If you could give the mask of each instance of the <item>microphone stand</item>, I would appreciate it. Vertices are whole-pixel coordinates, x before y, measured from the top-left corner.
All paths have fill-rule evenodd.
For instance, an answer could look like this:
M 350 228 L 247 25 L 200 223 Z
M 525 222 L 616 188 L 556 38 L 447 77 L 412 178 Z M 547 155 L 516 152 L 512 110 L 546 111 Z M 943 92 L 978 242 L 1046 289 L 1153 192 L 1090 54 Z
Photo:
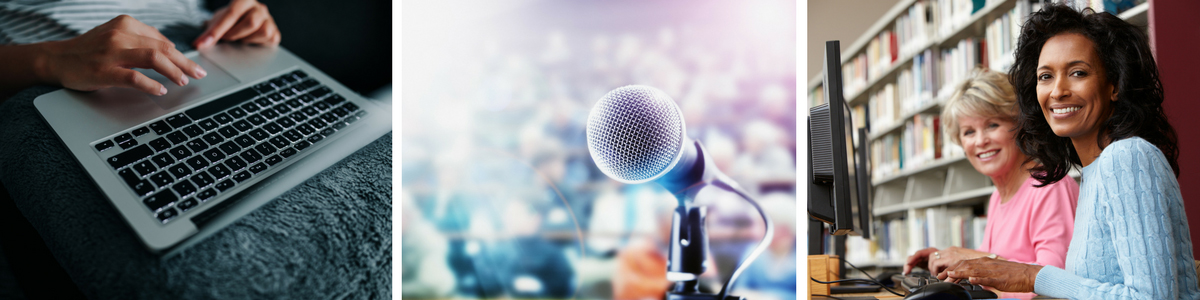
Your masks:
M 692 164 L 691 172 L 674 179 L 658 181 L 662 186 L 673 192 L 679 202 L 679 206 L 675 209 L 672 224 L 671 238 L 669 242 L 669 254 L 667 279 L 675 283 L 673 288 L 666 293 L 666 300 L 744 300 L 745 298 L 728 294 L 733 284 L 742 271 L 766 249 L 773 234 L 773 224 L 756 202 L 751 198 L 732 180 L 718 170 L 709 155 L 704 155 L 705 149 L 699 142 L 694 142 L 694 147 L 685 147 L 685 151 L 693 153 L 685 153 L 674 168 L 685 168 Z M 740 262 L 718 294 L 702 293 L 699 289 L 699 276 L 707 270 L 709 246 L 707 232 L 704 225 L 707 215 L 707 208 L 691 206 L 699 191 L 710 185 L 735 193 L 755 207 L 764 221 L 766 230 L 763 238 L 745 261 Z M 684 186 L 688 181 L 695 184 Z

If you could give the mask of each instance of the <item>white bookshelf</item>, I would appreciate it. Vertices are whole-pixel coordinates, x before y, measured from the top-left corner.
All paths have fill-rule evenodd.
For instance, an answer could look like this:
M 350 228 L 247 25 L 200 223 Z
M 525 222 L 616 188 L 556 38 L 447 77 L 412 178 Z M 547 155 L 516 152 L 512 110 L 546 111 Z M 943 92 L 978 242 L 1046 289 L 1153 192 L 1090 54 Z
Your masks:
M 986 205 L 986 201 L 995 190 L 989 178 L 976 171 L 958 149 L 956 153 L 944 153 L 937 159 L 918 159 L 919 164 L 909 163 L 887 175 L 875 174 L 872 179 L 872 214 L 876 220 L 911 218 L 915 214 L 924 215 L 921 210 L 938 207 L 954 207 Z M 864 66 L 868 73 L 865 84 L 855 91 L 843 91 L 844 98 L 851 107 L 866 106 L 874 93 L 878 93 L 888 85 L 898 86 L 901 73 L 912 68 L 917 56 L 928 50 L 939 66 L 931 68 L 934 72 L 942 72 L 941 53 L 955 49 L 964 41 L 1005 35 L 989 35 L 997 32 L 1010 33 L 1016 29 L 988 31 L 989 25 L 1004 24 L 1000 19 L 1007 17 L 1010 25 L 1024 20 L 1012 20 L 1017 4 L 1026 0 L 988 0 L 982 8 L 965 18 L 959 19 L 946 31 L 939 30 L 943 25 L 935 24 L 932 35 L 925 40 L 916 39 L 914 45 L 898 45 L 895 60 L 882 67 Z M 898 141 L 915 116 L 939 115 L 952 90 L 962 82 L 938 77 L 928 97 L 905 98 L 903 94 L 898 97 L 894 121 L 886 122 L 872 119 L 868 140 L 873 143 L 890 136 Z M 844 66 L 868 51 L 868 45 L 884 31 L 898 32 L 896 20 L 907 13 L 919 0 L 902 0 L 879 19 L 861 36 L 841 52 L 841 61 Z M 1143 28 L 1147 28 L 1149 1 L 1120 13 L 1118 17 Z M 987 53 L 989 68 L 1004 72 L 1012 63 L 1012 53 Z M 891 268 L 903 266 L 903 259 L 892 258 L 886 261 L 871 260 L 853 261 L 859 267 Z M 818 74 L 808 82 L 810 106 L 824 102 L 816 96 L 822 93 L 822 75 Z M 849 85 L 854 79 L 843 71 L 843 82 Z M 918 101 L 919 105 L 905 108 L 903 101 Z M 1079 170 L 1072 170 L 1068 175 L 1078 180 L 1080 176 Z M 871 151 L 871 145 L 859 145 L 859 151 Z M 988 40 L 988 51 L 992 51 L 994 40 Z M 1015 34 L 1008 34 L 1014 39 L 1009 46 L 1015 48 Z M 925 4 L 935 1 L 956 1 L 952 0 L 928 0 Z

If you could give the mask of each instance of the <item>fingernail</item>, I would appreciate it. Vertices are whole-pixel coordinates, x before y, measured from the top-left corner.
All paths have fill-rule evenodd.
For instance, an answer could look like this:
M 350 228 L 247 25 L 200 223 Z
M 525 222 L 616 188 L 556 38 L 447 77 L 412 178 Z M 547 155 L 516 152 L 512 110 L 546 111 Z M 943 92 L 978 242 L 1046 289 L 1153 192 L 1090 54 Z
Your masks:
M 164 85 L 160 87 L 159 96 L 165 95 L 167 92 L 167 90 Z
M 211 36 L 207 36 L 203 38 L 200 43 L 199 43 L 201 47 L 205 47 L 210 45 L 212 43 L 213 39 L 213 37 Z
M 200 76 L 197 78 L 202 78 L 206 76 L 207 75 L 206 71 L 202 68 L 198 66 L 195 68 L 195 72 Z
M 181 75 L 181 79 L 182 85 L 186 85 L 190 82 L 189 81 L 186 75 Z

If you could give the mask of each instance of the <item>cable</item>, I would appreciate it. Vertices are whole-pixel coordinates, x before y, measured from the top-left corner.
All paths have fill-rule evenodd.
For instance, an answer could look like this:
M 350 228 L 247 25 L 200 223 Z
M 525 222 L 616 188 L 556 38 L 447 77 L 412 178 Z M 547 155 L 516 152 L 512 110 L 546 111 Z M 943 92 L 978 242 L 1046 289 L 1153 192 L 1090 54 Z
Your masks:
M 813 282 L 825 284 L 834 283 L 850 282 L 859 283 L 866 283 L 875 284 L 880 287 L 888 290 L 888 293 L 892 293 L 893 295 L 904 296 L 906 295 L 894 292 L 896 291 L 884 286 L 882 282 L 874 280 L 860 280 L 860 278 L 853 278 L 853 280 L 846 280 L 824 281 L 818 281 L 817 278 L 809 277 L 809 279 Z
M 750 197 L 734 183 L 722 174 L 718 173 L 718 180 L 714 180 L 713 184 L 726 190 L 736 193 L 749 203 L 756 209 L 763 220 L 765 225 L 765 232 L 763 237 L 759 244 L 746 259 L 738 263 L 736 268 L 718 294 L 720 300 L 724 299 L 730 291 L 738 276 L 768 247 L 774 234 L 774 227 L 771 221 L 757 202 Z
M 874 281 L 881 284 L 880 285 L 881 287 L 888 290 L 891 293 L 899 295 L 899 294 L 892 290 L 888 287 L 884 285 L 877 279 L 872 276 L 867 272 L 856 266 L 848 261 L 844 260 L 842 261 L 844 262 L 852 267 L 857 270 L 861 272 L 869 278 Z

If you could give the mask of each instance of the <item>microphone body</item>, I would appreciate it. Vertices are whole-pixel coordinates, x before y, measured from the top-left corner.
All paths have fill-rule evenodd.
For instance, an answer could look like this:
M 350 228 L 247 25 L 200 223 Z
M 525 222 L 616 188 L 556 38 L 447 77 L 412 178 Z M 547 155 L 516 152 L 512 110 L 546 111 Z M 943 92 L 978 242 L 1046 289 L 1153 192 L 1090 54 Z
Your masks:
M 728 299 L 741 299 L 734 296 L 725 297 L 729 288 L 742 269 L 740 265 L 719 295 L 700 293 L 698 277 L 706 271 L 709 248 L 705 222 L 707 211 L 705 207 L 693 207 L 692 204 L 701 187 L 712 185 L 735 192 L 758 207 L 735 183 L 718 170 L 702 145 L 686 136 L 685 126 L 681 111 L 671 98 L 661 91 L 651 87 L 634 85 L 618 88 L 603 96 L 589 114 L 587 133 L 589 151 L 598 168 L 609 177 L 620 182 L 634 184 L 653 181 L 672 193 L 680 204 L 673 212 L 667 279 L 677 284 L 667 294 L 667 300 Z M 765 248 L 766 240 L 747 258 L 751 261 Z M 768 232 L 764 238 L 771 236 L 772 226 L 763 214 Z

